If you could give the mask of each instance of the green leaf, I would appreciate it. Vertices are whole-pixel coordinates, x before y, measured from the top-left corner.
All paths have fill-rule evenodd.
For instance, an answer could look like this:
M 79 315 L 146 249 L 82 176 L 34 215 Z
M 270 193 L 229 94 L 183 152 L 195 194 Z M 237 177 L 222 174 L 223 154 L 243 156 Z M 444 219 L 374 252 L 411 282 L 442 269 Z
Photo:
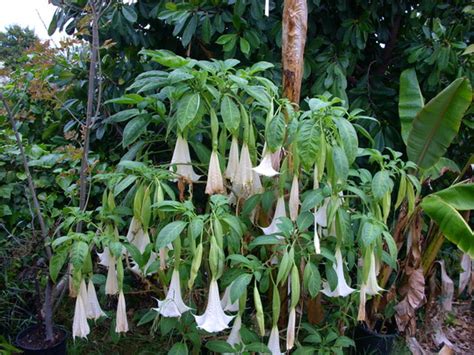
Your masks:
M 317 157 L 318 152 L 320 149 L 320 131 L 317 123 L 315 123 L 310 120 L 306 120 L 301 123 L 298 131 L 297 140 L 298 152 L 300 156 L 300 161 L 304 168 L 308 170 L 312 169 Z
M 220 340 L 211 340 L 206 343 L 205 347 L 211 351 L 219 353 L 234 353 L 236 352 L 234 348 L 228 343 L 226 341 Z
M 55 253 L 51 258 L 49 264 L 49 269 L 51 278 L 54 283 L 56 282 L 58 275 L 67 259 L 68 254 L 65 250 L 61 252 Z
M 366 221 L 363 226 L 361 232 L 361 240 L 364 246 L 366 247 L 370 246 L 373 242 L 375 242 L 377 238 L 381 235 L 383 231 L 382 227 L 378 224 L 375 224 L 368 221 Z
M 156 319 L 159 315 L 156 310 L 151 309 L 143 315 L 140 319 L 137 325 L 138 326 L 140 326 L 148 323 Z
M 338 183 L 342 183 L 346 182 L 349 172 L 349 165 L 347 157 L 344 150 L 338 146 L 334 146 L 332 149 L 332 157 L 334 172 L 336 178 Z
M 247 93 L 249 95 L 262 105 L 267 108 L 270 107 L 270 98 L 264 87 L 260 86 L 245 86 L 244 89 Z
M 185 47 L 190 43 L 192 38 L 196 31 L 198 21 L 198 17 L 196 13 L 195 15 L 192 16 L 185 29 L 182 36 L 181 41 L 184 47 Z
M 389 173 L 387 170 L 383 170 L 376 173 L 372 181 L 372 191 L 375 199 L 378 200 L 382 199 L 385 194 L 392 191 L 394 185 Z
M 149 50 L 145 49 L 140 51 L 140 54 L 148 56 L 153 60 L 164 66 L 172 68 L 176 68 L 181 67 L 188 64 L 189 60 L 177 55 L 170 51 L 166 50 Z
M 184 221 L 175 221 L 168 224 L 159 231 L 156 241 L 156 249 L 160 249 L 166 246 L 175 240 L 182 232 L 188 223 Z
M 272 152 L 276 151 L 280 147 L 281 147 L 285 139 L 286 125 L 283 114 L 279 113 L 271 119 L 265 131 L 265 137 L 268 147 Z
M 188 353 L 188 349 L 186 344 L 184 343 L 177 343 L 172 346 L 172 347 L 168 352 L 167 354 L 170 355 L 187 355 Z
M 250 52 L 250 45 L 248 41 L 245 38 L 241 37 L 240 40 L 240 51 L 241 49 L 242 53 L 247 54 Z
M 127 120 L 138 115 L 141 112 L 137 109 L 130 109 L 122 111 L 121 111 L 109 117 L 107 121 L 110 122 L 122 122 Z
M 312 262 L 308 262 L 305 268 L 303 275 L 303 285 L 308 291 L 311 297 L 312 298 L 316 297 L 319 292 L 321 287 L 321 279 L 320 274 L 318 269 Z
M 122 13 L 126 20 L 131 23 L 135 23 L 137 20 L 137 14 L 132 6 L 122 6 Z
M 247 288 L 247 287 L 251 281 L 253 276 L 250 274 L 242 274 L 233 281 L 230 291 L 230 296 L 231 304 L 238 300 L 243 293 Z
M 258 237 L 251 242 L 249 244 L 249 248 L 250 250 L 256 247 L 256 246 L 267 245 L 281 244 L 282 242 L 280 238 L 276 236 L 270 235 L 266 236 L 262 236 Z
M 415 70 L 413 69 L 406 69 L 401 73 L 400 82 L 399 103 L 398 107 L 401 126 L 401 135 L 405 144 L 407 144 L 409 133 L 412 127 L 412 123 L 416 116 L 421 110 L 424 104 L 424 100 L 420 89 Z
M 458 132 L 462 118 L 472 101 L 472 95 L 471 86 L 467 78 L 459 78 L 452 83 L 434 98 L 426 104 L 413 121 L 413 126 L 409 134 L 407 144 L 407 151 L 409 159 L 417 164 L 420 168 L 427 169 L 437 163 L 440 158 L 444 155 L 447 149 Z
M 434 195 L 426 196 L 422 201 L 421 206 L 428 216 L 438 224 L 441 231 L 445 236 L 449 240 L 458 246 L 459 249 L 468 254 L 472 258 L 474 258 L 474 236 L 472 231 L 468 224 L 457 210 L 451 205 L 438 196 Z
M 73 266 L 75 269 L 79 270 L 81 269 L 89 251 L 89 249 L 88 244 L 82 241 L 76 241 L 73 245 L 71 253 L 71 262 Z
M 223 120 L 224 124 L 228 131 L 232 133 L 233 135 L 237 135 L 238 130 L 240 129 L 240 113 L 239 109 L 237 105 L 231 97 L 225 94 L 221 102 L 220 110 L 220 114 Z
M 470 183 L 468 184 L 461 184 L 455 185 L 440 191 L 432 194 L 440 198 L 457 210 L 466 211 L 470 210 L 474 210 L 474 183 Z
M 185 130 L 185 129 L 195 118 L 198 112 L 200 103 L 200 96 L 197 92 L 193 94 L 186 94 L 178 103 L 178 107 L 176 113 L 177 120 L 178 126 L 181 132 Z
M 122 144 L 125 148 L 134 142 L 145 132 L 148 125 L 150 121 L 149 117 L 146 115 L 141 115 L 143 116 L 136 117 L 127 123 L 125 127 L 123 133 Z
M 338 129 L 341 140 L 342 145 L 347 157 L 350 166 L 355 160 L 357 154 L 358 146 L 358 139 L 357 134 L 353 126 L 349 121 L 344 118 L 340 117 L 335 117 L 334 120 Z

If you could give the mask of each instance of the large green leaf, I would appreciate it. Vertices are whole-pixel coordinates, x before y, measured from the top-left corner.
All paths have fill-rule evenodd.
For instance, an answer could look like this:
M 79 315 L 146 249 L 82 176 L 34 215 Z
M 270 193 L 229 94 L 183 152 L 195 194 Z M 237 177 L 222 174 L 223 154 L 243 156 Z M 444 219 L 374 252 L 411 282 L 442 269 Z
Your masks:
M 166 246 L 174 241 L 182 232 L 188 223 L 184 221 L 175 221 L 168 224 L 161 229 L 158 234 L 156 241 L 156 249 L 160 249 Z
M 178 106 L 176 114 L 179 129 L 182 131 L 192 122 L 198 113 L 200 102 L 200 96 L 197 92 L 193 94 L 187 94 L 178 102 Z
M 401 133 L 404 143 L 407 144 L 409 133 L 412 127 L 412 123 L 417 114 L 420 112 L 424 104 L 424 100 L 420 89 L 415 70 L 413 69 L 407 69 L 402 72 L 400 78 L 400 82 L 399 103 L 398 107 L 401 126 Z
M 474 210 L 474 182 L 469 184 L 461 184 L 455 185 L 445 189 L 433 194 L 439 197 L 452 206 L 457 210 Z
M 240 111 L 237 105 L 232 98 L 227 95 L 225 95 L 222 100 L 220 109 L 220 113 L 222 117 L 225 126 L 233 135 L 237 135 L 238 131 L 240 127 Z
M 407 144 L 407 151 L 409 159 L 417 164 L 420 168 L 427 169 L 434 165 L 445 153 L 448 147 L 456 135 L 459 129 L 463 115 L 470 105 L 472 98 L 472 93 L 470 84 L 468 78 L 459 78 L 452 83 L 424 106 L 413 121 L 413 126 L 409 134 Z
M 430 218 L 438 224 L 441 231 L 445 236 L 449 240 L 455 244 L 464 252 L 469 254 L 471 258 L 474 258 L 474 236 L 470 227 L 458 211 L 451 205 L 438 196 L 433 194 L 424 198 L 421 204 L 423 210 L 427 213 Z
M 136 117 L 129 121 L 125 127 L 123 133 L 122 143 L 124 147 L 128 146 L 134 142 L 145 132 L 147 127 L 150 122 L 150 117 L 147 115 L 143 115 Z

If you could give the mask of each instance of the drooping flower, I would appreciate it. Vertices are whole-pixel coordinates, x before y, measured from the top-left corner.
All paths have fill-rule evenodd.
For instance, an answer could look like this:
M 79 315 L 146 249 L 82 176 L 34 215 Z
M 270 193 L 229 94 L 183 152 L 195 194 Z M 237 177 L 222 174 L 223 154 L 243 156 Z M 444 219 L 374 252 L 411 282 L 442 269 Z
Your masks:
M 97 254 L 99 258 L 99 264 L 108 268 L 111 263 L 111 260 L 112 256 L 108 247 L 104 247 L 104 249 L 102 253 L 97 253 Z
M 261 228 L 265 235 L 274 234 L 280 232 L 278 225 L 280 222 L 280 218 L 282 217 L 286 217 L 286 211 L 284 197 L 280 196 L 277 201 L 274 214 L 272 221 L 268 227 L 261 227 Z
M 200 316 L 194 315 L 197 325 L 197 327 L 205 330 L 210 333 L 219 332 L 229 327 L 229 323 L 235 316 L 229 316 L 225 314 L 220 302 L 219 291 L 217 281 L 213 278 L 211 281 L 209 290 L 207 307 L 203 315 Z
M 241 324 L 241 316 L 239 315 L 238 314 L 234 321 L 231 331 L 226 341 L 228 344 L 232 345 L 236 345 L 241 343 L 242 342 L 240 334 Z
M 279 337 L 279 331 L 277 325 L 274 325 L 272 328 L 269 339 L 268 344 L 268 349 L 270 350 L 272 355 L 282 355 L 281 351 Z
M 336 272 L 337 276 L 337 286 L 332 292 L 329 285 L 326 281 L 323 285 L 324 287 L 322 291 L 326 296 L 331 297 L 345 297 L 355 291 L 355 290 L 350 287 L 346 282 L 344 274 L 343 265 L 343 261 L 341 251 L 339 247 L 336 247 L 335 256 L 337 262 L 333 264 L 333 268 Z
M 251 195 L 258 194 L 263 192 L 263 187 L 260 180 L 260 176 L 254 171 L 253 172 L 253 184 L 252 188 Z
M 231 303 L 230 291 L 233 283 L 231 283 L 225 290 L 224 294 L 221 300 L 221 305 L 224 311 L 233 312 L 237 312 L 239 309 L 239 302 L 238 298 L 234 303 Z
M 269 177 L 272 177 L 279 174 L 279 172 L 274 169 L 272 162 L 272 154 L 264 145 L 263 151 L 262 158 L 259 165 L 257 166 L 252 169 L 260 175 L 261 175 Z
M 370 266 L 367 280 L 365 284 L 366 288 L 366 294 L 371 295 L 375 295 L 379 294 L 379 292 L 384 290 L 378 285 L 376 271 L 375 253 L 372 250 L 370 258 Z
M 174 165 L 176 168 L 176 174 L 181 176 L 185 178 L 189 181 L 195 182 L 199 180 L 200 176 L 195 173 L 191 164 L 191 158 L 188 143 L 182 136 L 178 134 L 178 136 L 175 147 L 172 157 L 170 170 L 174 172 Z
M 91 279 L 90 278 L 88 283 L 87 290 L 87 298 L 88 302 L 87 313 L 87 318 L 96 320 L 105 315 L 100 306 L 95 289 L 94 285 Z
M 294 175 L 292 182 L 290 193 L 289 202 L 289 210 L 290 218 L 293 222 L 297 220 L 298 214 L 300 201 L 299 198 L 299 183 L 297 175 Z
M 238 171 L 235 177 L 233 187 L 235 191 L 239 197 L 244 197 L 248 196 L 251 191 L 253 184 L 253 177 L 252 164 L 248 147 L 247 143 L 244 143 L 241 150 L 239 165 Z
M 272 166 L 275 171 L 279 171 L 280 170 L 280 166 L 282 154 L 282 149 L 280 146 L 275 152 L 271 153 Z
M 124 332 L 128 332 L 129 328 L 128 327 L 128 323 L 126 311 L 126 305 L 124 296 L 123 291 L 120 291 L 119 297 L 118 300 L 116 316 L 116 326 L 115 331 L 118 333 Z
M 208 175 L 206 187 L 205 192 L 210 195 L 217 193 L 217 194 L 225 192 L 224 184 L 219 162 L 219 160 L 217 152 L 213 150 L 210 158 Z
M 150 245 L 150 240 L 148 232 L 144 231 L 142 226 L 140 222 L 137 218 L 133 217 L 132 218 L 129 229 L 127 235 L 127 240 L 137 248 L 142 254 L 149 243 Z
M 162 301 L 158 301 L 158 308 L 155 308 L 156 311 L 160 313 L 164 317 L 179 317 L 185 312 L 191 309 L 184 304 L 181 293 L 180 276 L 179 272 L 176 268 L 172 273 L 172 277 L 166 298 Z
M 316 222 L 315 220 L 314 227 L 314 237 L 313 241 L 316 255 L 321 253 L 320 245 L 320 241 L 318 233 L 318 227 Z
M 291 350 L 293 348 L 295 339 L 295 335 L 296 315 L 296 310 L 293 306 L 290 310 L 288 320 L 287 332 L 286 341 L 286 347 L 287 351 Z
M 366 310 L 365 306 L 366 302 L 366 287 L 363 283 L 360 289 L 358 314 L 357 319 L 359 321 L 365 321 L 366 319 Z
M 237 138 L 233 136 L 229 153 L 229 157 L 227 167 L 225 173 L 225 177 L 229 179 L 232 183 L 234 181 L 239 170 L 239 151 L 238 142 Z
M 116 268 L 115 258 L 111 256 L 110 266 L 109 264 L 108 270 L 105 288 L 105 293 L 108 295 L 114 295 L 118 293 L 118 284 Z
M 317 225 L 326 228 L 327 226 L 327 211 L 328 205 L 330 201 L 330 198 L 325 198 L 323 205 L 318 209 L 316 210 L 314 215 L 315 217 L 315 228 L 316 226 Z
M 269 17 L 269 10 L 270 6 L 269 4 L 269 0 L 265 0 L 265 16 L 268 17 Z
M 167 258 L 167 254 L 168 250 L 167 247 L 164 247 L 159 249 L 159 256 L 160 266 L 160 270 L 165 270 L 167 266 L 166 264 Z
M 87 299 L 83 299 L 80 291 L 76 298 L 75 309 L 73 321 L 73 338 L 77 337 L 86 338 L 90 332 L 90 328 L 87 321 L 87 316 L 86 305 Z

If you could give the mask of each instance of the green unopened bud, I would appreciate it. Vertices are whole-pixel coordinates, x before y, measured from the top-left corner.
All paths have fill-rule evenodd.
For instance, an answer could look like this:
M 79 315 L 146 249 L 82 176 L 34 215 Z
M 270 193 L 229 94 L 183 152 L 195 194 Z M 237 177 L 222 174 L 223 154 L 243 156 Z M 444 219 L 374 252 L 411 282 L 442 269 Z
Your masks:
M 278 286 L 274 284 L 273 293 L 272 311 L 273 319 L 273 326 L 277 325 L 280 314 L 280 310 L 281 304 Z
M 190 277 L 188 281 L 188 289 L 192 289 L 193 286 L 201 265 L 203 252 L 203 246 L 201 242 L 197 247 L 194 256 L 191 267 Z
M 295 308 L 299 301 L 300 295 L 300 281 L 298 269 L 295 264 L 294 264 L 291 271 L 291 301 L 290 308 Z
M 264 317 L 263 308 L 260 296 L 257 286 L 255 282 L 254 289 L 254 303 L 256 311 L 256 316 L 257 322 L 259 329 L 260 336 L 264 336 L 265 334 L 265 324 Z

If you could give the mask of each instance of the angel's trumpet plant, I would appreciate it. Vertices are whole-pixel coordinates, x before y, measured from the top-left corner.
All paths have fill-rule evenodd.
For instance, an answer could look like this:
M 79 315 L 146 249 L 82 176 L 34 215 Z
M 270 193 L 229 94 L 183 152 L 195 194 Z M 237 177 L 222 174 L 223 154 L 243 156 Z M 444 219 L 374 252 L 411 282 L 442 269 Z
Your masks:
M 180 317 L 182 314 L 191 309 L 185 305 L 181 295 L 180 276 L 179 272 L 176 268 L 173 272 L 170 285 L 165 300 L 161 301 L 158 301 L 158 308 L 154 309 L 158 312 L 164 317 Z
M 213 150 L 210 158 L 208 175 L 207 182 L 205 190 L 205 193 L 210 195 L 215 194 L 220 194 L 225 192 L 222 173 L 221 172 L 217 151 Z
M 296 310 L 293 306 L 290 310 L 288 320 L 287 332 L 286 341 L 286 346 L 288 351 L 292 349 L 294 346 L 295 338 L 296 318 Z
M 73 339 L 76 337 L 86 338 L 90 332 L 90 328 L 87 321 L 87 293 L 84 279 L 83 281 L 82 279 L 80 288 L 80 292 L 78 292 L 76 299 L 74 316 L 73 321 Z
M 87 318 L 96 320 L 105 315 L 100 306 L 95 289 L 94 285 L 91 279 L 90 278 L 87 287 L 87 299 L 88 303 L 87 312 Z
M 274 214 L 272 221 L 268 227 L 261 227 L 261 228 L 265 235 L 274 234 L 279 233 L 280 231 L 278 224 L 281 222 L 279 221 L 281 217 L 286 217 L 286 211 L 284 197 L 280 196 L 277 201 Z
M 315 219 L 315 227 L 318 226 L 325 228 L 327 227 L 327 211 L 328 205 L 330 201 L 330 198 L 325 198 L 323 205 L 318 209 L 316 210 L 314 215 Z
M 263 151 L 262 158 L 259 165 L 257 166 L 252 169 L 260 175 L 261 175 L 269 177 L 272 177 L 279 174 L 279 172 L 274 169 L 272 159 L 272 152 L 265 147 L 267 146 L 264 146 Z
M 238 142 L 237 138 L 233 136 L 229 153 L 229 155 L 227 167 L 224 176 L 232 182 L 234 182 L 234 181 L 239 170 L 239 149 Z
M 337 275 L 337 286 L 332 292 L 329 285 L 327 282 L 324 283 L 324 287 L 322 291 L 326 296 L 331 297 L 345 297 L 355 291 L 355 290 L 350 287 L 346 282 L 344 274 L 343 265 L 343 261 L 341 251 L 339 247 L 336 247 L 335 256 L 337 262 L 333 264 L 333 268 Z
M 293 178 L 290 192 L 289 203 L 289 209 L 290 219 L 294 222 L 295 222 L 298 216 L 300 200 L 299 199 L 299 183 L 298 176 L 294 174 Z
M 115 331 L 118 333 L 124 332 L 122 333 L 128 332 L 129 328 L 128 327 L 128 323 L 126 311 L 126 307 L 125 298 L 122 290 L 120 292 L 118 300 L 116 316 L 116 326 Z
M 275 323 L 272 328 L 267 346 L 270 351 L 272 355 L 282 355 L 280 346 L 279 333 L 278 327 Z
M 174 172 L 174 167 L 176 167 L 176 174 L 183 177 L 190 182 L 194 182 L 198 181 L 201 176 L 195 173 L 191 164 L 191 158 L 188 144 L 187 140 L 183 138 L 179 133 L 178 136 L 172 157 L 171 162 L 170 170 Z
M 203 315 L 200 316 L 194 315 L 197 325 L 197 327 L 206 331 L 210 333 L 219 332 L 229 327 L 229 323 L 235 316 L 229 316 L 225 314 L 220 301 L 218 285 L 217 281 L 213 278 L 211 281 L 208 295 L 209 295 L 207 306 L 205 311 Z
M 242 324 L 241 317 L 240 315 L 237 315 L 234 321 L 232 326 L 231 331 L 226 341 L 229 344 L 233 346 L 234 345 L 240 344 L 242 342 L 240 334 L 241 324 Z

